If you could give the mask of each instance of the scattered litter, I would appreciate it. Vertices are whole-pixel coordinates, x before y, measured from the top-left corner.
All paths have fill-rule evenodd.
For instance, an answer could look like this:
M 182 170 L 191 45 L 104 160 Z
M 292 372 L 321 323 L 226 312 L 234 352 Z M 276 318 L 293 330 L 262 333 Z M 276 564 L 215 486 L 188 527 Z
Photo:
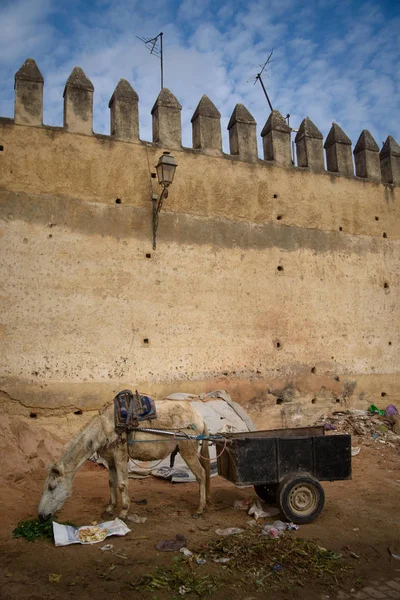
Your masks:
M 251 528 L 256 527 L 257 525 L 257 524 L 256 520 L 251 519 L 251 520 L 246 521 L 246 524 Z
M 179 594 L 183 595 L 187 593 L 191 592 L 191 589 L 185 586 L 186 585 L 181 585 L 179 588 Z
M 351 456 L 353 457 L 357 456 L 360 452 L 361 448 L 359 447 L 352 447 L 351 450 Z
M 215 532 L 218 535 L 223 536 L 227 536 L 239 534 L 244 532 L 244 530 L 245 529 L 232 527 L 233 528 L 220 529 L 216 529 Z
M 196 563 L 200 566 L 204 565 L 206 563 L 206 559 L 202 557 L 197 557 L 196 559 Z
M 273 567 L 273 571 L 277 572 L 281 570 L 281 566 L 282 565 L 278 564 Z
M 222 558 L 214 558 L 213 561 L 214 562 L 218 564 L 226 564 L 232 559 L 228 557 L 224 557 Z
M 131 501 L 139 505 L 147 505 L 148 502 L 147 499 L 136 500 L 132 498 Z
M 241 500 L 236 500 L 233 505 L 235 509 L 240 510 L 247 511 L 251 502 L 251 500 L 243 499 Z
M 350 555 L 351 557 L 356 559 L 360 559 L 360 556 L 355 553 L 352 551 L 351 550 Z
M 400 560 L 400 554 L 394 553 L 392 549 L 392 548 L 389 547 L 388 550 L 391 556 L 396 560 Z
M 191 552 L 188 548 L 184 547 L 181 547 L 179 551 L 185 556 L 188 557 L 193 556 L 193 552 Z
M 266 525 L 262 531 L 261 533 L 273 539 L 278 539 L 280 536 L 282 532 L 278 531 L 273 525 Z
M 264 528 L 261 533 L 271 538 L 275 539 L 280 537 L 284 532 L 294 530 L 298 530 L 299 526 L 292 523 L 286 523 L 278 520 L 273 523 L 273 525 L 267 524 Z
M 399 415 L 398 409 L 392 404 L 390 404 L 386 407 L 385 412 L 385 416 L 388 417 L 392 416 Z
M 100 549 L 100 550 L 105 551 L 109 551 L 113 549 L 113 545 L 111 544 L 107 544 L 103 546 Z
M 257 499 L 252 505 L 248 511 L 248 515 L 250 516 L 252 515 L 256 521 L 260 518 L 266 518 L 275 516 L 280 513 L 280 509 L 272 507 L 267 509 L 267 511 L 263 509 L 259 500 Z
M 179 550 L 186 545 L 186 539 L 184 535 L 180 534 L 176 534 L 175 539 L 165 540 L 158 542 L 156 546 L 157 550 L 165 552 L 175 551 Z
M 127 519 L 128 520 L 131 522 L 138 524 L 141 524 L 146 522 L 147 521 L 147 517 L 141 517 L 135 513 L 133 514 L 128 516 Z
M 53 521 L 53 532 L 55 544 L 57 546 L 62 546 L 79 543 L 84 544 L 94 544 L 102 541 L 107 537 L 114 535 L 123 536 L 131 531 L 124 522 L 117 518 L 112 521 L 105 522 L 95 526 L 86 526 L 78 528 L 71 526 L 63 525 Z
M 49 582 L 59 584 L 62 576 L 61 574 L 54 573 L 50 573 L 48 576 L 48 578 Z
M 354 409 L 335 411 L 329 414 L 325 414 L 318 418 L 315 425 L 323 425 L 327 435 L 332 435 L 344 433 L 350 434 L 354 436 L 360 436 L 357 441 L 358 446 L 364 445 L 371 445 L 371 440 L 377 442 L 381 442 L 400 451 L 400 418 L 397 407 L 392 404 L 387 406 L 385 410 L 377 408 L 375 405 L 371 405 L 368 410 L 358 410 Z
M 385 416 L 385 411 L 383 410 L 378 409 L 375 405 L 371 404 L 368 410 L 368 412 L 375 414 L 377 414 L 381 416 Z

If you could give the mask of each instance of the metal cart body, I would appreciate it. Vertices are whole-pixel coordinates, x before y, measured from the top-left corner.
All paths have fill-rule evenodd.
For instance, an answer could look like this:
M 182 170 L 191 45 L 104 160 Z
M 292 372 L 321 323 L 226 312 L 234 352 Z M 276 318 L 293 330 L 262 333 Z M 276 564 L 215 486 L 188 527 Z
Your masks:
M 307 523 L 315 519 L 322 510 L 324 503 L 324 491 L 319 482 L 351 479 L 351 435 L 326 435 L 323 426 L 310 427 L 259 431 L 229 434 L 226 442 L 216 441 L 218 460 L 218 474 L 240 487 L 253 485 L 258 495 L 266 501 L 275 500 L 287 518 L 298 523 Z

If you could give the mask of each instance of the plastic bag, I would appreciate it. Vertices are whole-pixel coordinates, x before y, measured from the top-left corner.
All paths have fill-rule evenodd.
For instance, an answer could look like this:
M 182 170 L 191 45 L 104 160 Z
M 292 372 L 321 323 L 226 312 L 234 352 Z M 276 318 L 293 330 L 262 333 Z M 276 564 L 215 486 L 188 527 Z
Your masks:
M 385 416 L 385 411 L 383 410 L 378 409 L 375 405 L 371 404 L 368 410 L 368 412 L 375 414 L 377 414 L 381 416 Z

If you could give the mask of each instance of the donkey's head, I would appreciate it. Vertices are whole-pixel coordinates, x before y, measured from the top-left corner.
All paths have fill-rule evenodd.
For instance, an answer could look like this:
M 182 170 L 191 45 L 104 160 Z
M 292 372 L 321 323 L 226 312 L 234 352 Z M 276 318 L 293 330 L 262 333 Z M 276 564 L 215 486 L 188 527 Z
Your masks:
M 56 463 L 50 466 L 48 474 L 45 481 L 44 488 L 38 509 L 39 518 L 45 520 L 62 508 L 63 505 L 67 498 L 70 497 L 72 490 L 72 478 L 65 474 L 63 463 Z

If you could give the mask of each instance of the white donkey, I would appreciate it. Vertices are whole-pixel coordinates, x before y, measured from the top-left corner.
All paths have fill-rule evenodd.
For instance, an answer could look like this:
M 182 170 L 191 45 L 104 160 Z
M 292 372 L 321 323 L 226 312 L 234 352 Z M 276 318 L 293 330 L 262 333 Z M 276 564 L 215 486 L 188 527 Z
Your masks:
M 128 487 L 128 472 L 127 463 L 130 457 L 139 461 L 161 460 L 168 456 L 176 447 L 201 486 L 197 514 L 201 514 L 209 500 L 210 478 L 208 440 L 202 439 L 200 457 L 198 453 L 198 443 L 192 439 L 184 439 L 137 431 L 133 433 L 133 444 L 121 443 L 115 430 L 113 403 L 103 408 L 70 442 L 60 460 L 49 468 L 38 510 L 40 519 L 46 519 L 60 510 L 72 492 L 72 481 L 77 471 L 96 450 L 107 463 L 109 470 L 110 502 L 106 509 L 107 513 L 112 514 L 116 508 L 118 490 L 121 495 L 121 503 L 120 518 L 126 518 L 130 507 L 130 497 Z M 178 432 L 193 436 L 208 436 L 208 430 L 203 418 L 188 401 L 161 400 L 157 402 L 157 420 L 139 422 L 141 429 L 150 428 Z

